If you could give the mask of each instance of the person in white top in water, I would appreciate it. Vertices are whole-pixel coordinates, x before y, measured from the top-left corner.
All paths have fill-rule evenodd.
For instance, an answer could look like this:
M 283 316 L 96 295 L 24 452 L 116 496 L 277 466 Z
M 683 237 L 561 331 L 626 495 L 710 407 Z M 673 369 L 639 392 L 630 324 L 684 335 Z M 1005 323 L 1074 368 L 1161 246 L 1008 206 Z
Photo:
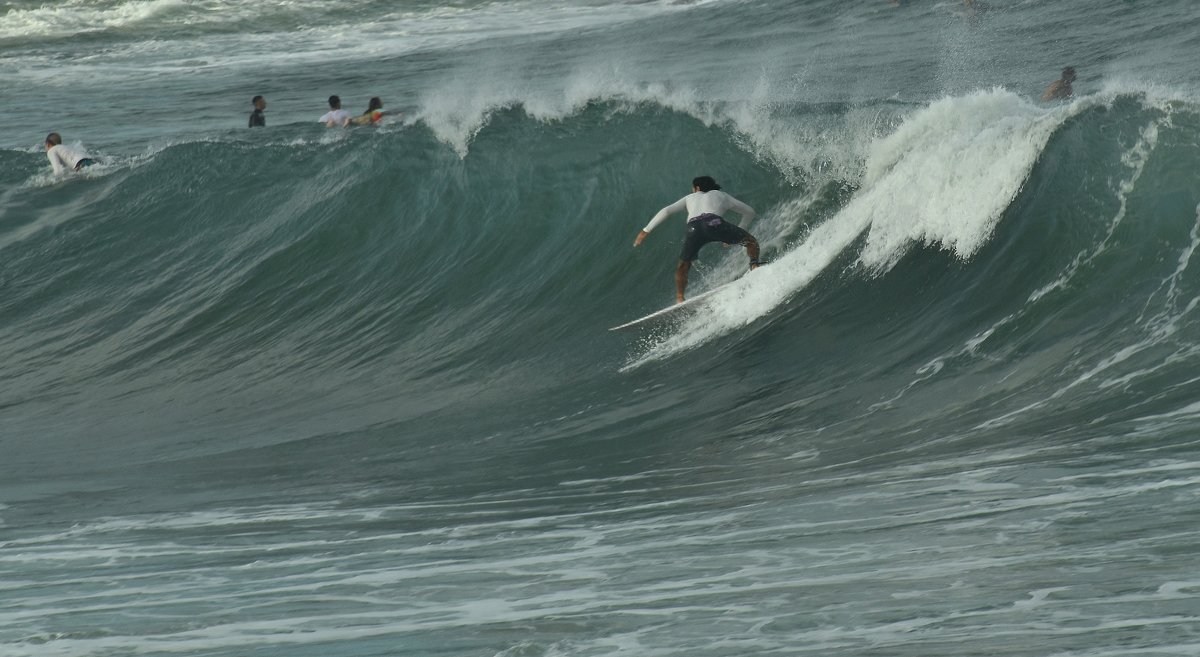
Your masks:
M 88 166 L 96 164 L 95 160 L 75 152 L 62 144 L 62 139 L 58 132 L 51 132 L 45 140 L 45 146 L 48 158 L 55 174 L 59 174 L 69 171 L 79 171 Z
M 331 110 L 319 118 L 319 122 L 323 123 L 328 127 L 341 126 L 343 127 L 349 124 L 351 117 L 349 112 L 341 108 L 341 103 L 340 98 L 336 95 L 331 95 L 328 100 Z
M 693 180 L 693 192 L 674 203 L 661 209 L 639 233 L 635 239 L 634 246 L 640 246 L 652 230 L 666 219 L 669 215 L 686 209 L 688 218 L 686 236 L 675 276 L 678 303 L 684 301 L 691 263 L 695 260 L 701 247 L 708 243 L 719 241 L 727 245 L 740 244 L 745 246 L 750 260 L 750 269 L 755 269 L 759 264 L 759 243 L 745 228 L 756 216 L 752 207 L 721 191 L 721 187 L 710 176 L 700 176 Z M 740 227 L 727 223 L 722 216 L 729 209 L 741 215 Z

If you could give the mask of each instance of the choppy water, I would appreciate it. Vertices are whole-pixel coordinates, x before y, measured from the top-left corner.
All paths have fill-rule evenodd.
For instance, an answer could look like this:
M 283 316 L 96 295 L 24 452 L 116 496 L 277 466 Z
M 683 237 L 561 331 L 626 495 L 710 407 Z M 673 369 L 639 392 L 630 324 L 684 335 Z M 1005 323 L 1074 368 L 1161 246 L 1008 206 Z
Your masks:
M 955 2 L 553 2 L 109 1 L 14 2 L 0 18 L 0 105 L 14 118 L 0 126 L 0 643 L 2 655 L 392 656 L 729 655 L 1194 655 L 1200 652 L 1200 511 L 1200 274 L 1192 264 L 1200 237 L 1200 7 L 1191 2 L 1001 2 L 973 16 Z M 703 173 L 760 212 L 753 227 L 771 264 L 743 277 L 745 255 L 708 246 L 692 273 L 693 292 L 737 280 L 680 321 L 626 334 L 605 329 L 670 303 L 683 217 L 673 217 L 635 251 L 633 235 Z M 356 113 L 376 94 L 398 115 L 377 129 L 329 130 L 315 122 L 332 92 Z M 79 176 L 53 178 L 39 144 L 51 129 L 103 161 Z M 1075 100 L 1053 105 L 1037 100 L 1064 64 L 1079 69 Z M 252 95 L 268 97 L 267 129 L 245 129 Z

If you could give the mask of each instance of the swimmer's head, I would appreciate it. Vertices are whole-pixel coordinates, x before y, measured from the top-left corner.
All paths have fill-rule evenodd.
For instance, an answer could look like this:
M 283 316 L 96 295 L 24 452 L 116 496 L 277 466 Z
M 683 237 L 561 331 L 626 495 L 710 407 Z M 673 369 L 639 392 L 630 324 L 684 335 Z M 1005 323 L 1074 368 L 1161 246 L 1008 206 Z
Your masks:
M 1072 67 L 1067 67 L 1062 70 L 1062 79 L 1068 81 L 1074 81 L 1076 78 L 1076 70 Z
M 59 133 L 55 132 L 52 132 L 47 135 L 45 142 L 47 150 L 48 149 L 54 146 L 62 144 L 62 139 Z
M 255 108 L 260 109 L 265 109 L 266 105 L 266 102 L 263 96 L 257 95 L 252 98 L 252 104 Z
M 329 105 L 331 109 L 340 109 L 341 105 L 340 98 L 336 95 L 331 95 L 328 100 Z
M 380 97 L 374 97 L 370 99 L 369 104 L 368 111 L 378 110 L 383 108 L 383 104 Z
M 698 189 L 702 192 L 706 192 L 714 190 L 720 190 L 721 188 L 711 176 L 700 176 L 693 179 L 693 187 Z

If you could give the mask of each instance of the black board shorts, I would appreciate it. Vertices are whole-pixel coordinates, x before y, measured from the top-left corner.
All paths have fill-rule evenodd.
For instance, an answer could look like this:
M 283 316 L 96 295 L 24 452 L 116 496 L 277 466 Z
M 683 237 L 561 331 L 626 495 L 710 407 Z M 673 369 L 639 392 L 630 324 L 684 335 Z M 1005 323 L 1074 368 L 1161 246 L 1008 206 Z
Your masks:
M 748 232 L 737 226 L 724 221 L 721 217 L 713 214 L 702 214 L 687 220 L 687 231 L 680 257 L 682 261 L 690 262 L 695 260 L 701 247 L 708 243 L 717 241 L 727 244 L 744 244 L 753 239 Z
M 91 158 L 82 158 L 76 163 L 74 167 L 74 171 L 80 171 L 85 168 L 96 164 L 95 160 Z

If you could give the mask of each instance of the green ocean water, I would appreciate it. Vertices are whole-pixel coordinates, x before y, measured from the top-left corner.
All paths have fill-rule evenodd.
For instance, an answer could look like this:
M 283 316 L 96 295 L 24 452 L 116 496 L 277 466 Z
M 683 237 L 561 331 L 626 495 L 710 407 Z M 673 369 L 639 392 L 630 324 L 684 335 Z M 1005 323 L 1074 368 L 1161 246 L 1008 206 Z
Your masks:
M 264 656 L 856 655 L 1194 655 L 1200 648 L 1196 544 L 1200 419 L 1200 280 L 1191 265 L 1200 237 L 1200 119 L 1195 58 L 1200 11 L 1189 2 L 994 2 L 974 14 L 957 3 L 587 2 L 113 2 L 13 3 L 0 13 L 0 65 L 6 114 L 38 117 L 0 125 L 0 654 Z M 669 304 L 684 218 L 675 215 L 635 251 L 634 234 L 703 173 L 759 211 L 752 227 L 770 264 L 747 275 L 744 253 L 708 245 L 692 272 L 693 293 L 737 281 L 675 321 L 621 334 L 606 329 Z M 315 122 L 333 92 L 354 112 L 377 94 L 395 114 L 378 128 L 328 129 Z M 101 162 L 76 176 L 53 177 L 39 143 L 51 129 Z M 1041 91 L 1068 64 L 1080 70 L 1072 101 L 1040 103 Z M 268 97 L 267 129 L 244 128 L 253 94 Z

